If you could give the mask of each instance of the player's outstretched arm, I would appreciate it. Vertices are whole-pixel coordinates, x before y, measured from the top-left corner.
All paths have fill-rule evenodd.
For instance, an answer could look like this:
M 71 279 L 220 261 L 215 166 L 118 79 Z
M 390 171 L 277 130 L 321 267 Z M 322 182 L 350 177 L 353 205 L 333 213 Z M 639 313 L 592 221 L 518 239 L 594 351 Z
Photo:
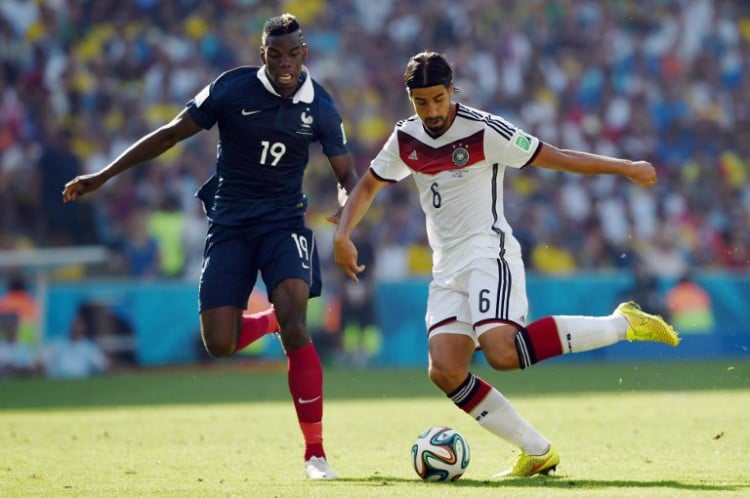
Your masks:
M 130 168 L 144 162 L 157 157 L 181 141 L 195 134 L 202 129 L 193 120 L 185 109 L 171 121 L 165 125 L 142 137 L 127 149 L 108 165 L 98 172 L 78 176 L 66 183 L 62 195 L 64 202 L 70 202 L 87 193 L 95 191 L 109 179 Z
M 326 220 L 334 224 L 338 224 L 341 215 L 342 209 L 348 195 L 354 188 L 358 180 L 358 176 L 354 167 L 354 160 L 352 154 L 349 153 L 336 156 L 329 156 L 328 159 L 336 177 L 338 183 L 340 208 L 333 214 L 326 217 Z
M 377 193 L 386 183 L 379 180 L 368 170 L 351 192 L 341 214 L 340 220 L 334 235 L 334 259 L 337 265 L 341 267 L 350 279 L 358 281 L 357 275 L 365 270 L 365 266 L 357 263 L 358 252 L 355 245 L 351 240 L 351 233 L 369 209 Z
M 617 174 L 625 177 L 638 185 L 647 186 L 653 186 L 657 180 L 655 168 L 648 161 L 634 161 L 573 150 L 561 149 L 547 143 L 543 143 L 539 152 L 533 161 L 533 165 L 544 168 L 582 174 Z

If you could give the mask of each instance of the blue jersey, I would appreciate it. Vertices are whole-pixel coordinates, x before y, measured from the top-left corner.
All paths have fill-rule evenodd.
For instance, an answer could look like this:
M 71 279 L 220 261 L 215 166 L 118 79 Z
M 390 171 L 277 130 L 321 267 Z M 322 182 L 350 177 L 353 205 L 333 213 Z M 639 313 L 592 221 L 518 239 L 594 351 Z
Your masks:
M 236 225 L 274 222 L 302 216 L 306 208 L 306 200 L 302 191 L 303 175 L 309 159 L 309 145 L 318 140 L 325 155 L 330 157 L 348 153 L 348 148 L 341 118 L 330 95 L 304 71 L 304 82 L 291 98 L 282 98 L 273 88 L 262 67 L 236 67 L 224 73 L 198 93 L 187 105 L 188 112 L 198 125 L 208 130 L 218 122 L 219 132 L 216 172 L 198 192 L 198 196 L 204 203 L 209 220 L 222 225 Z

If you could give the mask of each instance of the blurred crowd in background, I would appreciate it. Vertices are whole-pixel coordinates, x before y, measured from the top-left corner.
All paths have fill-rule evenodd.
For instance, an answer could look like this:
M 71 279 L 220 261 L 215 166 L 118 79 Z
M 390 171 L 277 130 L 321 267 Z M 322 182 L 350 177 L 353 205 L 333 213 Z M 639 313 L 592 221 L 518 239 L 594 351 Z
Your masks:
M 653 162 L 660 179 L 655 189 L 639 188 L 615 176 L 583 177 L 529 168 L 507 174 L 505 212 L 522 243 L 529 270 L 557 274 L 589 269 L 645 267 L 657 276 L 680 277 L 690 268 L 750 269 L 750 64 L 750 2 L 722 0 L 554 1 L 440 0 L 299 0 L 277 1 L 241 0 L 2 0 L 0 8 L 0 249 L 102 244 L 113 250 L 108 272 L 138 277 L 197 278 L 207 222 L 193 194 L 213 171 L 216 153 L 216 130 L 198 134 L 160 158 L 116 178 L 95 194 L 64 206 L 60 199 L 64 183 L 76 175 L 99 170 L 140 136 L 173 118 L 194 94 L 223 71 L 237 65 L 257 65 L 261 26 L 267 18 L 289 10 L 301 21 L 310 50 L 308 69 L 337 99 L 359 170 L 363 172 L 398 120 L 413 113 L 400 79 L 409 56 L 426 48 L 445 53 L 456 68 L 457 100 L 498 114 L 554 145 Z M 421 213 L 410 181 L 382 193 L 358 236 L 375 254 L 373 276 L 384 280 L 429 273 L 430 262 Z M 330 230 L 323 218 L 336 209 L 335 181 L 323 155 L 313 154 L 305 185 L 323 262 L 330 267 Z
M 738 0 L 504 0 L 273 0 L 3 0 L 0 4 L 0 250 L 104 244 L 112 253 L 105 266 L 93 269 L 110 276 L 197 280 L 207 222 L 194 192 L 213 173 L 216 153 L 217 130 L 198 134 L 157 159 L 113 179 L 98 192 L 66 205 L 60 201 L 64 183 L 77 175 L 99 170 L 139 137 L 170 120 L 206 84 L 234 65 L 259 65 L 260 34 L 265 19 L 288 11 L 299 17 L 310 51 L 307 66 L 338 102 L 359 172 L 364 172 L 397 121 L 413 113 L 400 79 L 409 56 L 426 49 L 445 53 L 456 69 L 457 101 L 498 114 L 555 146 L 651 161 L 659 172 L 659 185 L 647 190 L 614 176 L 584 177 L 531 168 L 507 172 L 505 212 L 522 244 L 529 271 L 562 276 L 576 271 L 626 269 L 634 276 L 633 296 L 655 312 L 675 311 L 674 296 L 656 292 L 656 279 L 680 281 L 673 290 L 697 295 L 689 276 L 693 269 L 748 270 L 750 262 L 750 3 Z M 311 310 L 311 323 L 333 334 L 341 331 L 342 349 L 374 355 L 380 340 L 372 307 L 373 282 L 429 275 L 431 259 L 418 200 L 410 180 L 384 190 L 356 234 L 361 262 L 369 266 L 360 285 L 347 282 L 331 261 L 332 226 L 323 219 L 337 209 L 335 180 L 322 153 L 313 152 L 304 187 L 310 199 L 309 223 L 315 229 L 328 292 L 337 298 Z M 0 307 L 0 375 L 44 373 L 56 377 L 86 376 L 108 369 L 112 362 L 91 343 L 91 314 L 83 306 L 61 341 L 30 352 L 22 339 L 36 318 L 35 303 L 22 282 L 10 276 Z M 82 278 L 86 270 L 67 268 L 57 278 Z

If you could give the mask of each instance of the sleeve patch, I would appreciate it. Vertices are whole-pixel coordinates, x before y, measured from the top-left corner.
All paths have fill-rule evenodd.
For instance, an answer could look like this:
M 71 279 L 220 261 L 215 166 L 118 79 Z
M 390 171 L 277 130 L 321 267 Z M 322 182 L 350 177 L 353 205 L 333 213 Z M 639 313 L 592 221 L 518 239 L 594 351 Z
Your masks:
M 204 87 L 200 92 L 198 92 L 194 98 L 194 100 L 196 107 L 200 107 L 205 101 L 208 97 L 210 93 L 210 84 Z
M 343 122 L 341 122 L 340 126 L 343 144 L 346 145 L 348 142 Z
M 528 152 L 530 150 L 531 142 L 530 140 L 527 136 L 520 134 L 516 137 L 515 143 L 516 146 L 524 151 Z

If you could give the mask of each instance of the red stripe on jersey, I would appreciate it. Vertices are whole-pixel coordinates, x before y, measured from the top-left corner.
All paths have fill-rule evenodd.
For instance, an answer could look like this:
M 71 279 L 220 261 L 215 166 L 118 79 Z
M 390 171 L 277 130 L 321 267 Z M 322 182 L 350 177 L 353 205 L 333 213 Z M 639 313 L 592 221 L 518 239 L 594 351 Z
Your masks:
M 481 130 L 474 134 L 438 148 L 432 148 L 410 135 L 400 130 L 397 132 L 400 158 L 413 171 L 430 175 L 434 175 L 442 171 L 460 169 L 484 160 L 485 156 L 483 148 L 484 130 Z

